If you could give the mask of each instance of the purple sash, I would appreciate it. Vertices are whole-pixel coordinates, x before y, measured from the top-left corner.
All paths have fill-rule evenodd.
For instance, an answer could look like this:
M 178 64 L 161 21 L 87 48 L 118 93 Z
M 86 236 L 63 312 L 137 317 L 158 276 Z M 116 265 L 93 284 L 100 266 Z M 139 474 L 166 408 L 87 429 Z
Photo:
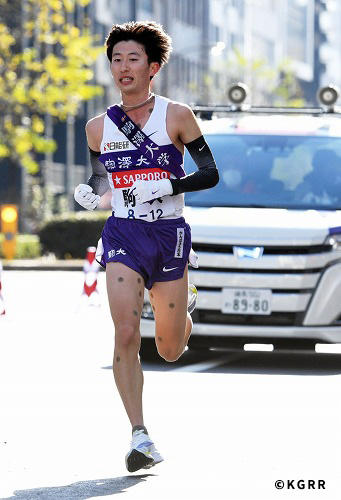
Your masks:
M 161 168 L 172 173 L 178 178 L 186 175 L 182 165 L 182 155 L 173 144 L 161 146 L 152 141 L 118 105 L 114 105 L 107 109 L 107 114 L 109 117 L 117 127 L 137 149 L 144 156 L 148 159 L 149 164 L 153 167 L 160 169 Z

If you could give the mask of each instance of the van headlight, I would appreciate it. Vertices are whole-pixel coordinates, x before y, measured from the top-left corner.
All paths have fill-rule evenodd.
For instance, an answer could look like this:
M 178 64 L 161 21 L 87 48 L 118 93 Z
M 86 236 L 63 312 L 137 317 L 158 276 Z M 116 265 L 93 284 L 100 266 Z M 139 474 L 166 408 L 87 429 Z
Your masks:
M 341 248 L 341 233 L 334 233 L 336 234 L 332 234 L 327 237 L 325 243 L 333 248 L 333 250 L 340 250 Z

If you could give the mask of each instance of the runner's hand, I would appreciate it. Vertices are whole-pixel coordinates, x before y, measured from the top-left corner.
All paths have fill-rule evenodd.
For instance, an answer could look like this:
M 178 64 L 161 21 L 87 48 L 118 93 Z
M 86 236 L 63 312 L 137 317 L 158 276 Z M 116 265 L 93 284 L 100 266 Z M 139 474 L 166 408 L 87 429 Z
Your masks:
M 88 210 L 94 210 L 98 206 L 100 199 L 100 195 L 96 195 L 91 191 L 93 191 L 92 187 L 86 184 L 79 184 L 75 189 L 74 194 L 74 198 L 77 202 L 79 204 L 84 208 Z
M 141 204 L 154 199 L 162 197 L 166 195 L 171 195 L 173 192 L 173 188 L 171 183 L 169 179 L 159 179 L 161 180 L 152 181 L 136 180 L 129 191 L 129 193 L 134 195 L 137 201 Z

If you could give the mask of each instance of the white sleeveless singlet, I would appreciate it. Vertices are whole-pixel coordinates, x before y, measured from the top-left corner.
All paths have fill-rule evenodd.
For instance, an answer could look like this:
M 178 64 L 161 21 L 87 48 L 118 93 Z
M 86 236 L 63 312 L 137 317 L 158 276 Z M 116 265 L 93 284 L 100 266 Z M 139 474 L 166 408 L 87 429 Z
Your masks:
M 149 180 L 156 180 L 164 178 L 176 178 L 174 174 L 167 170 L 167 166 L 172 159 L 171 155 L 157 151 L 151 147 L 136 156 L 137 149 L 106 114 L 104 118 L 104 126 L 101 144 L 101 160 L 107 169 L 109 182 L 112 192 L 111 205 L 115 217 L 137 219 L 152 222 L 161 219 L 174 219 L 182 216 L 184 205 L 184 193 L 172 196 L 167 196 L 141 204 L 138 203 L 133 195 L 128 192 L 136 179 Z M 142 130 L 157 146 L 167 146 L 170 153 L 174 152 L 174 157 L 183 167 L 183 156 L 173 144 L 167 132 L 166 125 L 167 108 L 170 100 L 156 95 L 153 111 Z M 159 169 L 150 164 L 150 158 L 158 161 Z

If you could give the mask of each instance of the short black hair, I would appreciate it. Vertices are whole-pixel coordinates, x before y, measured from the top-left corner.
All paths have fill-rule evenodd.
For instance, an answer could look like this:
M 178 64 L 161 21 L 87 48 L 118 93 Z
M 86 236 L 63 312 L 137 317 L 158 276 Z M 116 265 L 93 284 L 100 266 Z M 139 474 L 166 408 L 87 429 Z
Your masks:
M 172 50 L 172 42 L 170 36 L 166 33 L 161 25 L 151 21 L 139 22 L 132 21 L 122 24 L 116 24 L 112 26 L 111 30 L 106 39 L 107 55 L 110 62 L 112 61 L 113 48 L 118 42 L 132 40 L 137 42 L 143 45 L 148 58 L 148 63 L 156 62 L 160 64 L 160 66 L 168 62 L 169 57 Z

